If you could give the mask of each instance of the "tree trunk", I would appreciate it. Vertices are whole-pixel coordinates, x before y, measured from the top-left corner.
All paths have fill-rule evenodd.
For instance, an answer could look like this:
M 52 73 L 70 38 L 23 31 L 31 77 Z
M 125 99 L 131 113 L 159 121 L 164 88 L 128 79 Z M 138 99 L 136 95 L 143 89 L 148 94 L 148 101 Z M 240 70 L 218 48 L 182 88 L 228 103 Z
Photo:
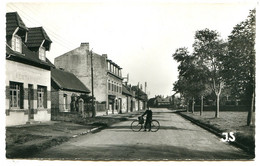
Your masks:
M 203 100 L 203 95 L 201 95 L 201 103 L 200 116 L 204 115 L 203 114 L 203 109 L 204 105 Z
M 195 102 L 193 97 L 192 100 L 192 106 L 191 110 L 192 108 L 192 113 L 194 113 L 194 108 Z
M 215 118 L 219 118 L 219 102 L 220 94 L 217 94 L 216 97 L 216 107 Z
M 187 102 L 186 111 L 189 112 L 189 99 Z
M 247 126 L 250 126 L 252 123 L 252 116 L 254 108 L 254 102 L 255 96 L 255 92 L 253 91 L 251 102 L 251 107 L 248 112 L 247 121 Z

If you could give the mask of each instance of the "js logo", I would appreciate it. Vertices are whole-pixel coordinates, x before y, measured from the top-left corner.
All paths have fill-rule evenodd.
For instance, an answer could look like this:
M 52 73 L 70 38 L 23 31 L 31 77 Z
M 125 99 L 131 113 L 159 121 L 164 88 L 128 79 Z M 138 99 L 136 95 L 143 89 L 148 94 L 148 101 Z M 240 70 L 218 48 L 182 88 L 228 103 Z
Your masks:
M 225 140 L 224 138 L 221 138 L 221 141 L 226 142 L 230 142 L 228 141 L 234 142 L 235 141 L 235 137 L 233 132 L 229 132 L 228 134 L 228 132 L 225 132 L 221 134 L 225 136 Z

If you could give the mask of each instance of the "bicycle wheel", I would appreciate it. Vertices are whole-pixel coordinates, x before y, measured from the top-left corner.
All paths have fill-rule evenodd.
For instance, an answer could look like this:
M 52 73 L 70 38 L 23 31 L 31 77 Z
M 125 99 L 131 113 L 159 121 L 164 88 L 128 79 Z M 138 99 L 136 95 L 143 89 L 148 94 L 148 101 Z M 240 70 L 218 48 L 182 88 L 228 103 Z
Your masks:
M 160 123 L 156 120 L 152 120 L 151 125 L 151 131 L 154 132 L 158 131 L 160 127 Z
M 138 120 L 134 120 L 131 124 L 131 127 L 132 131 L 137 132 L 141 130 L 142 126 L 142 124 L 140 124 Z

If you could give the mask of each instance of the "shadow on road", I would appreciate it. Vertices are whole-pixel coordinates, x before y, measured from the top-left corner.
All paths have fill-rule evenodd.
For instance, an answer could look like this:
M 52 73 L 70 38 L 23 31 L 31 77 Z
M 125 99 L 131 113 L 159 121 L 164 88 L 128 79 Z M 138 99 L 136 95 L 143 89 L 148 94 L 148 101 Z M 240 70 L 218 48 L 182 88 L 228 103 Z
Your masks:
M 107 129 L 112 130 L 118 132 L 133 132 L 131 129 L 130 125 L 128 126 L 113 126 L 107 127 Z M 196 130 L 187 129 L 183 128 L 179 128 L 172 126 L 160 126 L 159 132 L 161 130 L 178 130 L 182 131 L 186 130 L 191 131 L 198 131 Z M 142 131 L 144 128 L 141 130 Z
M 191 149 L 184 147 L 179 146 L 159 145 L 144 145 L 137 142 L 136 144 L 122 145 L 102 145 L 89 146 L 85 147 L 83 146 L 77 147 L 77 151 L 71 152 L 71 149 L 76 148 L 71 144 L 61 151 L 54 151 L 55 154 L 45 153 L 41 154 L 37 154 L 29 158 L 34 159 L 46 159 L 55 160 L 59 159 L 64 160 L 90 160 L 101 161 L 108 160 L 117 161 L 121 160 L 125 161 L 148 160 L 154 161 L 163 160 L 224 160 L 247 160 L 255 157 L 245 154 L 238 152 L 240 151 L 233 152 L 217 150 L 219 151 L 212 151 L 211 149 L 199 150 Z

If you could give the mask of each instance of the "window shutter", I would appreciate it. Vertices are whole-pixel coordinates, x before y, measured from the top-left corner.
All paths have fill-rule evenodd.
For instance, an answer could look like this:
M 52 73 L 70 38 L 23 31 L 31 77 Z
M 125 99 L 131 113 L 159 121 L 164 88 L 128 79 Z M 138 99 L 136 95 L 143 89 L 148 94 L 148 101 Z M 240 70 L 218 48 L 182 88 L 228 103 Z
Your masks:
M 23 109 L 24 107 L 24 91 L 23 84 L 18 85 L 20 86 L 20 108 Z
M 43 100 L 44 98 L 43 104 L 44 108 L 47 108 L 47 95 L 48 91 L 47 93 L 47 87 L 44 87 L 44 95 Z

